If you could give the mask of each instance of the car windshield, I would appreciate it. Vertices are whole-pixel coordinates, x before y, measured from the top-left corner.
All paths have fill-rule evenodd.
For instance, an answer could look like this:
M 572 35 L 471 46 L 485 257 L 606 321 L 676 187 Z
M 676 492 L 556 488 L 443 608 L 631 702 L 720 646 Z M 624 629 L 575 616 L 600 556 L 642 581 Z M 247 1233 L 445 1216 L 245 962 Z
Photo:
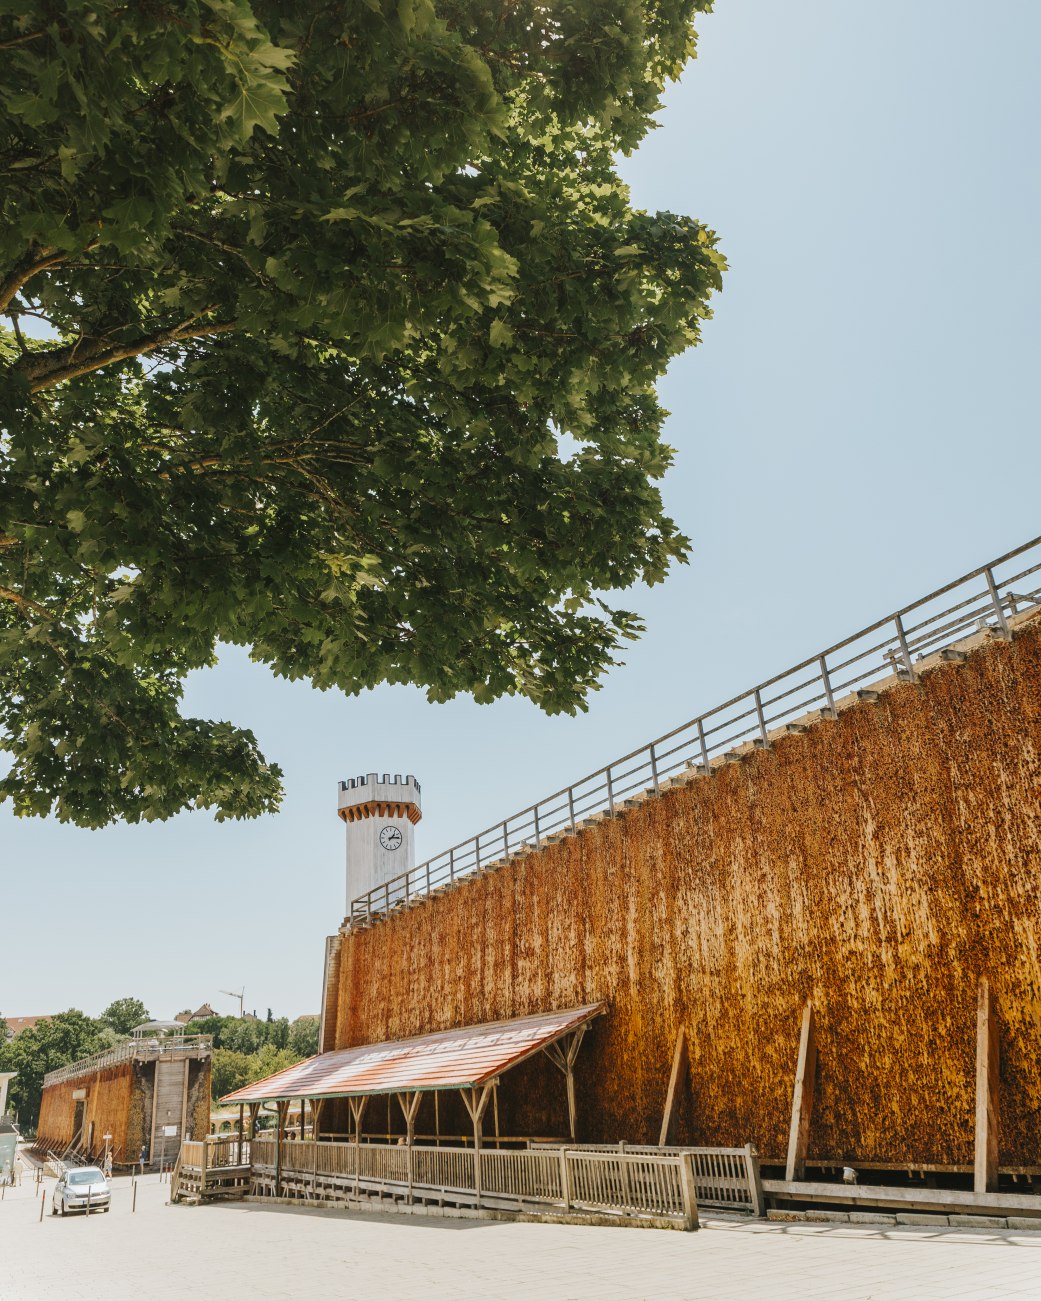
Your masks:
M 86 1168 L 70 1172 L 68 1176 L 69 1185 L 88 1184 L 102 1180 L 103 1178 L 101 1171 L 96 1168 Z

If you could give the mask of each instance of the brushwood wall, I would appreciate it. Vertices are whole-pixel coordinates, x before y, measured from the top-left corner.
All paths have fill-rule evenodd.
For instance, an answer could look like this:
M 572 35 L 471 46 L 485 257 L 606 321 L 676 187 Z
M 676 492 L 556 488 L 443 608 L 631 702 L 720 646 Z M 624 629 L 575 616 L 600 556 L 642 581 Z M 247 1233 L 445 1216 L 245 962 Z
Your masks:
M 818 1071 L 810 1159 L 971 1165 L 973 1153 L 976 980 L 985 974 L 996 988 L 1001 1048 L 1001 1165 L 1041 1165 L 1041 630 L 1035 622 L 1019 630 L 1013 642 L 983 644 L 962 664 L 945 664 L 754 755 L 700 777 L 371 927 L 343 934 L 327 994 L 338 1047 L 603 1000 L 611 1007 L 587 1038 L 578 1061 L 579 1137 L 587 1141 L 657 1141 L 674 1043 L 681 1026 L 688 1036 L 690 1103 L 682 1138 L 704 1144 L 756 1144 L 766 1159 L 784 1159 L 802 1006 L 811 997 L 817 1009 Z M 559 1077 L 546 1062 L 500 1090 L 507 1119 L 531 1132 L 562 1132 Z

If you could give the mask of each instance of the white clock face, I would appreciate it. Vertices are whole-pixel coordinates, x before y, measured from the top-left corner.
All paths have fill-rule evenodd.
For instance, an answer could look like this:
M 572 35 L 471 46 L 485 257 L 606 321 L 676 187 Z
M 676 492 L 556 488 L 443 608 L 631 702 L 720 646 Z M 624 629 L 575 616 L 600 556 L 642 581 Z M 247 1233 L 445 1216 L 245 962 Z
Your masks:
M 379 840 L 382 847 L 386 850 L 394 851 L 402 844 L 402 835 L 399 829 L 393 826 L 384 826 L 379 833 Z

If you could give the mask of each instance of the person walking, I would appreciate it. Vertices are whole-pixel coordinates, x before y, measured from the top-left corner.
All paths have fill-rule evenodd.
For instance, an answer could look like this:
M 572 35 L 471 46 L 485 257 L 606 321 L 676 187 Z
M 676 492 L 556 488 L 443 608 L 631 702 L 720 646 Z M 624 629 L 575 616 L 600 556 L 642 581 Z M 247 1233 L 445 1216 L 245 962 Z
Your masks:
M 113 1162 L 111 1150 L 107 1150 L 105 1155 L 103 1167 L 103 1170 L 106 1180 L 112 1179 Z

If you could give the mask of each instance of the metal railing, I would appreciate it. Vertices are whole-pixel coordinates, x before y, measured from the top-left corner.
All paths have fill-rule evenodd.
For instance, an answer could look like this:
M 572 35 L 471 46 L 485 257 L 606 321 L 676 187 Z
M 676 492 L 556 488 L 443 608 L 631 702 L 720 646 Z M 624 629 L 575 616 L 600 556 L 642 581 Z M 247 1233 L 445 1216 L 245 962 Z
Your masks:
M 353 899 L 348 922 L 366 925 L 396 909 L 408 907 L 466 877 L 502 866 L 517 854 L 541 848 L 549 838 L 573 831 L 584 821 L 603 814 L 614 815 L 629 799 L 659 790 L 673 779 L 692 772 L 709 773 L 717 763 L 750 747 L 767 749 L 782 730 L 800 730 L 810 721 L 836 718 L 838 700 L 886 677 L 915 682 L 921 661 L 979 633 L 1009 640 L 1012 617 L 1041 603 L 1041 536 L 958 579 L 712 709 L 412 869 Z
M 151 1060 L 174 1054 L 203 1055 L 212 1049 L 212 1037 L 207 1035 L 175 1036 L 152 1040 L 132 1039 L 47 1073 L 44 1077 L 43 1084 L 45 1088 L 86 1074 L 90 1074 L 128 1060 Z

